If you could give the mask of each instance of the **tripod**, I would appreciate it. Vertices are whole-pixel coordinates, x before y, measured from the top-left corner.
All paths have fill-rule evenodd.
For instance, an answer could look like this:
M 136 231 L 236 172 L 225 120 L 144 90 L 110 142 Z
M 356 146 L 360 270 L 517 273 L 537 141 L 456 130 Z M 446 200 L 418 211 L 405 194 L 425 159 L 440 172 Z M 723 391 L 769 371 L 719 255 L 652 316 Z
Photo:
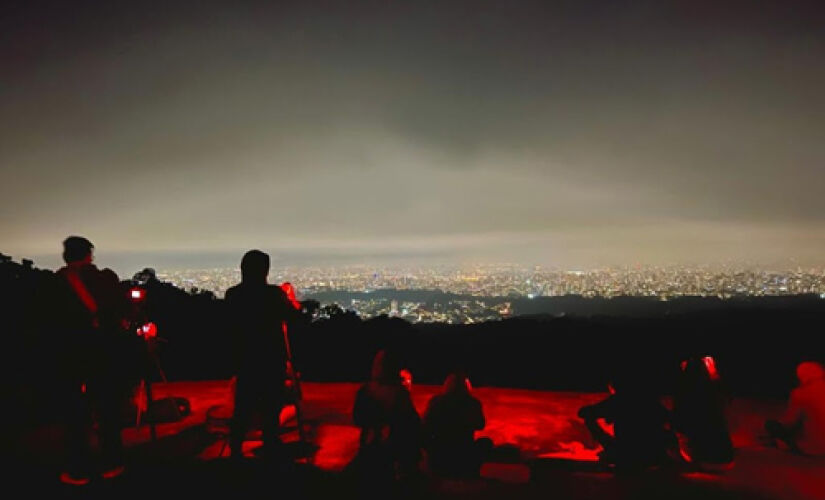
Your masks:
M 299 435 L 300 442 L 307 442 L 305 423 L 303 417 L 303 399 L 299 375 L 296 370 L 292 361 L 292 357 L 287 324 L 283 321 L 282 328 L 287 359 L 287 375 L 291 391 L 293 393 L 297 427 Z
M 287 360 L 287 375 L 295 400 L 296 421 L 299 435 L 299 441 L 304 444 L 308 443 L 306 424 L 304 419 L 303 396 L 300 384 L 300 377 L 294 366 L 288 330 L 287 322 L 282 322 L 282 329 Z M 288 282 L 284 282 L 281 286 L 289 301 L 296 311 L 301 311 L 303 305 L 297 299 L 294 286 Z
M 151 416 L 154 400 L 152 388 L 152 376 L 150 366 L 154 366 L 161 379 L 164 383 L 168 381 L 161 365 L 157 352 L 158 343 L 166 341 L 164 339 L 157 337 L 157 330 L 155 324 L 150 322 L 143 325 L 136 329 L 139 336 L 141 336 L 144 342 L 144 371 L 141 378 L 139 388 L 139 393 L 146 393 L 145 410 L 140 403 L 136 404 L 136 427 L 140 428 L 143 412 Z M 149 421 L 151 439 L 154 441 L 157 437 L 155 419 L 150 418 Z

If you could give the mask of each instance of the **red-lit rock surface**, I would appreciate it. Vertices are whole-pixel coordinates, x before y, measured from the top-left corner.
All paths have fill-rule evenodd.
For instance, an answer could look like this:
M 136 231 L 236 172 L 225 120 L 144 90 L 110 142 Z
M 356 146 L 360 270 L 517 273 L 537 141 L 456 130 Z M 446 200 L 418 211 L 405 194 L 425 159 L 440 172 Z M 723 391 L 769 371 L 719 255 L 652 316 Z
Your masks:
M 490 437 L 499 450 L 495 463 L 484 465 L 481 483 L 447 485 L 437 491 L 449 497 L 510 495 L 508 488 L 529 488 L 534 493 L 548 489 L 548 493 L 562 487 L 567 498 L 627 498 L 638 496 L 655 497 L 672 486 L 675 491 L 695 491 L 701 496 L 801 499 L 825 499 L 825 461 L 794 456 L 782 451 L 762 445 L 759 438 L 763 421 L 782 411 L 782 402 L 733 401 L 730 414 L 731 428 L 737 450 L 737 460 L 733 469 L 720 474 L 684 472 L 644 479 L 628 480 L 599 469 L 595 461 L 596 447 L 576 415 L 577 408 L 603 398 L 604 394 L 549 392 L 481 387 L 474 391 L 483 404 L 488 426 L 478 435 Z M 223 444 L 219 435 L 204 432 L 207 410 L 220 406 L 227 417 L 231 412 L 229 383 L 225 381 L 179 382 L 154 385 L 155 397 L 182 396 L 190 401 L 192 413 L 180 422 L 156 425 L 157 441 L 151 442 L 148 426 L 125 428 L 123 436 L 130 453 L 168 464 L 197 461 L 215 463 Z M 357 451 L 358 431 L 351 423 L 350 414 L 358 384 L 334 384 L 304 383 L 305 414 L 312 427 L 311 438 L 319 447 L 310 463 L 318 469 L 335 473 L 342 469 Z M 60 437 L 58 429 L 46 428 L 22 437 L 27 460 L 54 465 L 60 460 Z M 432 386 L 413 386 L 413 400 L 422 413 L 428 400 L 440 388 Z M 258 443 L 253 433 L 244 450 L 251 456 Z M 290 424 L 293 414 L 290 407 L 282 415 Z M 285 434 L 285 441 L 295 440 L 298 432 Z M 639 490 L 641 484 L 654 490 Z

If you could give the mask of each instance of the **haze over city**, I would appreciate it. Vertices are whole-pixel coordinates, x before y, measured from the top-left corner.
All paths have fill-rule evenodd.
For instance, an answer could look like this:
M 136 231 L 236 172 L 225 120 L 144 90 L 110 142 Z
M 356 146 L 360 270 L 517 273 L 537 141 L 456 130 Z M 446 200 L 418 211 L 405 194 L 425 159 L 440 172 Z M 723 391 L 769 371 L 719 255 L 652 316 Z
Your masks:
M 0 139 L 0 251 L 50 267 L 60 265 L 60 242 L 69 234 L 82 234 L 95 242 L 98 263 L 128 275 L 145 266 L 167 269 L 236 266 L 244 250 L 261 247 L 282 264 L 511 262 L 577 268 L 617 265 L 696 264 L 732 262 L 824 264 L 825 248 L 825 64 L 822 9 L 814 2 L 645 2 L 619 3 L 476 2 L 254 3 L 244 5 L 113 2 L 97 5 L 22 3 L 4 12 L 0 27 L 2 77 Z

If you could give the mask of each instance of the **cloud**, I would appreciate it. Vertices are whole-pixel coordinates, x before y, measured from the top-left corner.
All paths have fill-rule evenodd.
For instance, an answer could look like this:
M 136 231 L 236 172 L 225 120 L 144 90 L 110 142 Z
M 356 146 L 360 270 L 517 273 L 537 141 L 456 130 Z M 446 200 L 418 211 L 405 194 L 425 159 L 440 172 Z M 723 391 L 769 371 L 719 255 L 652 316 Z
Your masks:
M 1 209 L 0 232 L 17 252 L 42 252 L 67 231 L 85 231 L 120 249 L 224 248 L 290 242 L 333 248 L 412 246 L 441 250 L 445 236 L 456 235 L 455 255 L 544 256 L 543 244 L 568 257 L 682 259 L 709 249 L 734 256 L 743 246 L 724 235 L 746 226 L 741 239 L 791 256 L 825 249 L 816 236 L 825 230 L 823 102 L 825 38 L 816 29 L 817 12 L 771 5 L 760 11 L 691 2 L 671 8 L 644 2 L 632 8 L 482 4 L 347 7 L 292 5 L 233 9 L 208 3 L 196 12 L 173 5 L 159 14 L 132 5 L 122 16 L 117 9 L 99 11 L 90 19 L 70 15 L 49 17 L 40 32 L 37 17 L 17 19 L 6 33 L 9 68 L 0 107 L 9 119 L 0 126 L 0 161 L 6 181 L 0 188 Z

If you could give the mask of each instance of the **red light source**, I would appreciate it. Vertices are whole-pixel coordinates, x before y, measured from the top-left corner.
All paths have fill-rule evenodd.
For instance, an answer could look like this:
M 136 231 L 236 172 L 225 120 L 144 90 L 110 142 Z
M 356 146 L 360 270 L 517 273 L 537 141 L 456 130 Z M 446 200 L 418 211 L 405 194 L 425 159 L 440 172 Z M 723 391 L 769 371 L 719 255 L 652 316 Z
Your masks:
M 407 369 L 402 369 L 399 373 L 402 383 L 407 389 L 409 391 L 412 387 L 412 376 L 411 372 Z
M 132 300 L 138 302 L 136 301 L 141 301 L 145 298 L 145 294 L 143 290 L 139 288 L 131 288 L 130 291 L 129 295 Z
M 293 286 L 290 282 L 284 282 L 281 286 L 282 289 L 286 294 L 288 298 L 292 304 L 294 308 L 300 310 L 301 308 L 301 303 L 297 299 L 295 290 Z
M 711 380 L 717 380 L 719 377 L 715 364 L 715 360 L 710 356 L 705 356 L 702 360 L 709 375 Z
M 719 380 L 719 375 L 716 367 L 714 358 L 711 356 L 705 356 L 700 359 L 708 375 L 710 380 Z M 685 360 L 680 363 L 681 370 L 684 371 L 687 369 L 688 364 L 688 360 Z
M 157 337 L 157 327 L 152 321 L 141 326 L 137 331 L 138 335 L 142 336 L 148 339 Z

